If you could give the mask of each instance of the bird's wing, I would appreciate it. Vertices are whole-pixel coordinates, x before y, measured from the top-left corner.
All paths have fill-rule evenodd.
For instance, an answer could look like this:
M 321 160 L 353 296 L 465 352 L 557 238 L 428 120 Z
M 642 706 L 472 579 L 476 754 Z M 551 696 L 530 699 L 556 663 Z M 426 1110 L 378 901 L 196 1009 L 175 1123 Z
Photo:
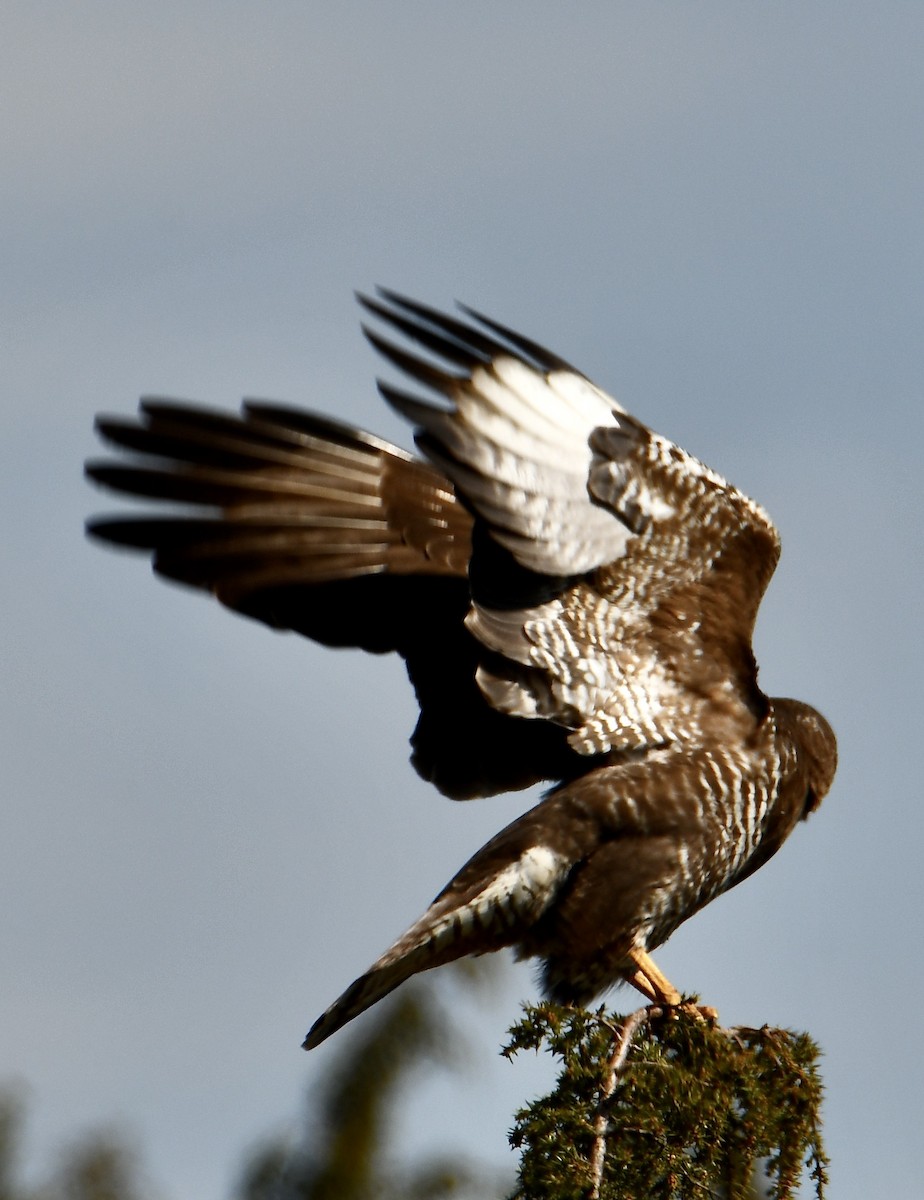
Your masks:
M 564 839 L 558 836 L 560 822 L 543 823 L 542 816 L 555 806 L 549 798 L 504 829 L 472 857 L 438 895 L 424 914 L 401 936 L 315 1021 L 302 1046 L 311 1049 L 415 974 L 470 955 L 480 955 L 524 942 L 531 929 L 553 905 L 566 877 L 597 842 L 600 830 L 590 821 L 578 822 L 579 830 L 567 829 Z
M 239 417 L 173 401 L 144 399 L 137 420 L 99 416 L 96 428 L 103 440 L 135 457 L 129 460 L 90 462 L 86 471 L 94 481 L 123 494 L 187 507 L 158 518 L 147 514 L 97 518 L 88 524 L 90 534 L 106 541 L 152 552 L 154 569 L 165 577 L 212 592 L 222 603 L 277 628 L 290 628 L 321 641 L 382 651 L 400 648 L 397 628 L 381 628 L 375 611 L 355 622 L 351 613 L 304 604 L 305 588 L 373 578 L 411 576 L 464 581 L 470 554 L 471 518 L 457 500 L 452 484 L 431 466 L 373 435 L 326 417 L 260 402 L 246 402 Z
M 136 419 L 99 417 L 97 432 L 121 457 L 88 463 L 87 473 L 94 481 L 121 494 L 165 505 L 163 516 L 144 512 L 96 518 L 87 525 L 92 537 L 151 554 L 155 571 L 168 578 L 212 593 L 226 606 L 275 628 L 293 630 L 328 645 L 360 647 L 375 652 L 397 651 L 405 660 L 420 703 L 421 716 L 413 739 L 415 768 L 447 795 L 459 798 L 491 794 L 562 776 L 572 755 L 559 728 L 511 721 L 486 704 L 474 678 L 483 650 L 462 623 L 471 601 L 466 571 L 471 553 L 472 517 L 457 498 L 452 484 L 434 467 L 379 438 L 329 418 L 265 403 L 248 402 L 239 417 L 171 401 L 146 399 Z
M 466 625 L 495 659 L 479 668 L 479 683 L 489 703 L 508 715 L 552 721 L 571 730 L 570 743 L 581 755 L 633 750 L 700 737 L 703 720 L 751 720 L 762 705 L 750 643 L 757 606 L 779 555 L 778 533 L 762 509 L 702 463 L 647 428 L 562 359 L 469 309 L 463 321 L 386 291 L 376 299 L 360 297 L 367 309 L 427 352 L 411 352 L 367 328 L 367 337 L 392 364 L 447 402 L 440 404 L 379 383 L 386 400 L 417 427 L 416 441 L 423 454 L 450 479 L 476 518 L 470 574 L 473 602 Z
M 237 418 L 157 399 L 145 401 L 138 421 L 101 417 L 98 430 L 124 457 L 88 466 L 91 478 L 126 495 L 182 506 L 162 516 L 118 516 L 91 521 L 91 535 L 150 552 L 161 575 L 213 592 L 224 604 L 277 628 L 293 629 L 325 643 L 403 654 L 422 708 L 414 740 L 416 768 L 449 796 L 481 795 L 579 774 L 594 756 L 697 738 L 703 719 L 735 718 L 761 702 L 749 640 L 757 605 L 778 553 L 777 534 L 761 509 L 700 463 L 646 428 L 562 359 L 484 317 L 452 318 L 387 292 L 366 308 L 426 350 L 426 358 L 367 330 L 371 342 L 393 363 L 450 403 L 442 407 L 381 384 L 385 397 L 416 426 L 426 463 L 361 430 L 309 413 L 251 401 Z

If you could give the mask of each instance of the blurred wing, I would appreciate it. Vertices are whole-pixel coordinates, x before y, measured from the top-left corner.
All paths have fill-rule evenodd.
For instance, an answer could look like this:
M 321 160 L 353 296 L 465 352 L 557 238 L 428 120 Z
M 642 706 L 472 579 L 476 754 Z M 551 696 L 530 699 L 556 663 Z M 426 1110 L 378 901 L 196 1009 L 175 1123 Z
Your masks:
M 400 629 L 389 617 L 384 627 L 375 609 L 361 623 L 329 606 L 305 605 L 305 588 L 379 576 L 465 579 L 470 550 L 471 519 L 457 500 L 451 483 L 435 469 L 379 438 L 319 415 L 248 401 L 240 418 L 168 401 L 144 399 L 138 421 L 100 416 L 96 427 L 102 439 L 137 456 L 133 461 L 89 463 L 86 473 L 99 484 L 128 495 L 188 506 L 183 515 L 98 518 L 90 523 L 88 532 L 109 542 L 152 551 L 155 571 L 167 577 L 214 593 L 222 603 L 277 628 L 291 628 L 322 641 L 380 651 L 400 649 Z
M 710 469 L 627 414 L 621 406 L 557 356 L 468 309 L 469 322 L 453 318 L 387 291 L 378 299 L 360 298 L 368 310 L 426 350 L 432 359 L 408 351 L 368 329 L 367 337 L 394 365 L 450 403 L 447 407 L 380 383 L 384 398 L 417 427 L 416 443 L 476 515 L 470 573 L 473 602 L 466 626 L 498 661 L 482 665 L 477 678 L 485 696 L 499 712 L 555 722 L 571 730 L 570 744 L 582 755 L 631 750 L 702 737 L 704 721 L 750 722 L 762 703 L 750 643 L 758 604 L 778 558 L 778 534 L 764 511 Z
M 450 482 L 431 466 L 376 437 L 327 418 L 262 403 L 247 403 L 240 418 L 162 400 L 145 400 L 137 420 L 98 418 L 100 437 L 127 454 L 120 460 L 89 463 L 86 473 L 98 483 L 125 495 L 171 504 L 169 514 L 104 517 L 89 522 L 89 534 L 106 542 L 149 552 L 158 574 L 214 594 L 224 605 L 275 628 L 293 630 L 328 645 L 360 647 L 375 652 L 396 651 L 404 657 L 422 709 L 413 739 L 415 768 L 447 794 L 457 798 L 497 793 L 563 775 L 570 753 L 559 730 L 511 722 L 486 704 L 474 680 L 482 650 L 462 624 L 470 602 L 466 572 L 471 550 L 472 518 L 459 502 Z

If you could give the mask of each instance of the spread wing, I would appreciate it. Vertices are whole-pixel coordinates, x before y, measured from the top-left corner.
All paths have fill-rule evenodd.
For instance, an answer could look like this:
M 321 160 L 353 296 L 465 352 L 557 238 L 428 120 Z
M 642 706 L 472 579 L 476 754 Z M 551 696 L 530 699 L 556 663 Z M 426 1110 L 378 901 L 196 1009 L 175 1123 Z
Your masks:
M 293 629 L 325 643 L 382 651 L 401 649 L 403 608 L 387 614 L 382 606 L 363 605 L 358 598 L 375 593 L 369 586 L 341 589 L 345 610 L 328 603 L 306 604 L 306 590 L 344 583 L 372 585 L 377 578 L 448 582 L 447 594 L 466 595 L 465 578 L 471 551 L 471 520 L 444 476 L 408 453 L 368 433 L 318 415 L 253 401 L 245 403 L 240 418 L 166 400 L 144 399 L 137 420 L 99 416 L 95 427 L 104 441 L 138 456 L 134 462 L 89 462 L 86 473 L 98 483 L 125 494 L 187 506 L 185 515 L 98 518 L 89 524 L 90 533 L 111 542 L 152 551 L 155 571 L 168 578 L 210 591 L 225 605 L 278 628 Z
M 670 742 L 698 742 L 715 726 L 750 727 L 766 705 L 757 687 L 751 640 L 757 608 L 780 552 L 777 532 L 762 509 L 702 463 L 647 428 L 567 363 L 470 309 L 464 322 L 384 291 L 381 300 L 363 299 L 367 309 L 428 351 L 435 361 L 416 355 L 368 330 L 369 339 L 394 365 L 441 397 L 449 407 L 379 384 L 386 399 L 417 427 L 417 447 L 447 476 L 476 516 L 470 572 L 472 603 L 465 624 L 495 659 L 478 667 L 478 683 L 490 704 L 511 716 L 549 720 L 570 730 L 569 744 L 581 755 L 640 750 Z
M 778 555 L 777 533 L 762 510 L 706 467 L 645 427 L 562 359 L 469 309 L 462 321 L 384 291 L 365 307 L 424 351 L 413 353 L 369 329 L 366 334 L 389 361 L 441 400 L 420 398 L 381 383 L 385 398 L 415 425 L 425 462 L 367 433 L 314 414 L 249 401 L 238 418 L 158 399 L 143 401 L 138 420 L 99 418 L 98 431 L 121 454 L 120 460 L 87 465 L 93 480 L 124 494 L 174 506 L 165 516 L 112 516 L 90 522 L 90 534 L 109 542 L 148 551 L 161 575 L 212 592 L 227 606 L 276 628 L 291 629 L 327 644 L 402 654 L 422 709 L 413 740 L 417 770 L 452 797 L 483 795 L 583 773 L 602 757 L 703 737 L 710 722 L 751 723 L 763 704 L 749 643 L 757 607 Z
M 86 473 L 96 482 L 119 493 L 169 505 L 169 514 L 102 517 L 88 523 L 89 534 L 108 543 L 151 553 L 154 569 L 164 577 L 210 592 L 228 607 L 277 629 L 292 630 L 323 643 L 403 655 L 422 713 L 412 740 L 416 769 L 455 799 L 492 794 L 567 775 L 574 756 L 558 727 L 512 721 L 486 704 L 474 678 L 483 651 L 462 623 L 470 603 L 467 569 L 471 553 L 472 518 L 445 477 L 429 465 L 375 436 L 325 417 L 264 403 L 247 402 L 240 417 L 169 401 L 145 399 L 136 420 L 101 416 L 96 423 L 101 438 L 122 452 L 121 459 L 89 462 Z

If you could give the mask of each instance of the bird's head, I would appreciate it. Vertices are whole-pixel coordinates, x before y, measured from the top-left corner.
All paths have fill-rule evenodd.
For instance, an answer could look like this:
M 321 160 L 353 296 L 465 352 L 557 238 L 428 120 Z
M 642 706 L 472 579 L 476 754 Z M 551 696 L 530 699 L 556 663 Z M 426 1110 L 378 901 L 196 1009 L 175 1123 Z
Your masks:
M 837 767 L 837 744 L 835 735 L 827 720 L 816 710 L 803 702 L 788 699 L 773 701 L 778 723 L 782 717 L 796 746 L 807 774 L 807 792 L 805 805 L 802 815 L 806 817 L 817 808 L 831 787 Z

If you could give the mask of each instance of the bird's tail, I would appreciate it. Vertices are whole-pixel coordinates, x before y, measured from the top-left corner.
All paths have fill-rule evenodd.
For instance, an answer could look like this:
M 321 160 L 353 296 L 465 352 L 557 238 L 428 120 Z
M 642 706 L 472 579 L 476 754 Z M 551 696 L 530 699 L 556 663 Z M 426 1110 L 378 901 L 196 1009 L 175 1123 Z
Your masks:
M 531 825 L 535 809 L 497 835 L 471 859 L 439 895 L 424 915 L 325 1011 L 310 1030 L 302 1046 L 310 1050 L 413 975 L 468 955 L 478 955 L 516 944 L 521 947 L 529 930 L 547 909 L 570 865 L 566 857 L 532 840 Z
M 406 960 L 387 967 L 378 968 L 374 967 L 354 982 L 324 1013 L 311 1027 L 302 1045 L 307 1050 L 316 1047 L 354 1018 L 387 995 L 418 970 L 425 969 L 412 967 Z
M 350 1021 L 383 998 L 413 975 L 454 960 L 466 954 L 483 952 L 498 947 L 486 944 L 480 951 L 472 948 L 466 938 L 454 934 L 453 922 L 440 922 L 433 912 L 437 903 L 387 951 L 334 1002 L 311 1027 L 303 1043 L 304 1050 L 314 1048 Z

